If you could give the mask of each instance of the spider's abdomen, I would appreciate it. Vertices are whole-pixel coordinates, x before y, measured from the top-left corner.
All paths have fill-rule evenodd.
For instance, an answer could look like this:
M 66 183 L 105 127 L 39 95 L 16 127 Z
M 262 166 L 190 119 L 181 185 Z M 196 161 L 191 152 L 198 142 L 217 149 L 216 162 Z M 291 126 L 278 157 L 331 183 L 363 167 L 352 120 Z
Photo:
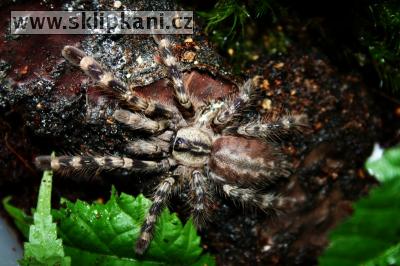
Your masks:
M 256 139 L 249 139 L 241 137 L 231 136 L 225 136 L 218 139 L 213 143 L 210 161 L 210 169 L 215 173 L 224 178 L 228 183 L 243 184 L 249 186 L 270 181 L 279 176 L 289 176 L 289 164 L 283 158 L 275 146 Z

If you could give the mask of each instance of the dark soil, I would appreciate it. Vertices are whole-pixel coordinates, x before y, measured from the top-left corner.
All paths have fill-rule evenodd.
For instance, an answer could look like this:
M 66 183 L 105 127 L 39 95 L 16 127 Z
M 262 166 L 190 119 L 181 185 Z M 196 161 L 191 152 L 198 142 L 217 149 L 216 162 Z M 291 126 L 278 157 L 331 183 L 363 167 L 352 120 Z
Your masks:
M 296 170 L 289 180 L 284 180 L 267 189 L 277 191 L 292 199 L 277 216 L 255 210 L 245 210 L 222 197 L 215 201 L 212 220 L 201 233 L 204 248 L 216 256 L 219 265 L 316 265 L 318 256 L 328 243 L 327 236 L 330 229 L 351 213 L 351 203 L 367 192 L 376 182 L 363 171 L 363 163 L 370 153 L 374 143 L 384 139 L 388 144 L 394 135 L 393 124 L 397 122 L 395 114 L 396 104 L 375 94 L 373 88 L 368 88 L 357 74 L 341 73 L 316 49 L 303 47 L 301 43 L 292 46 L 288 54 L 259 59 L 239 77 L 233 77 L 222 58 L 215 53 L 199 31 L 191 44 L 180 39 L 175 52 L 182 58 L 187 50 L 197 52 L 197 64 L 188 61 L 182 67 L 187 85 L 193 93 L 202 97 L 218 98 L 235 90 L 237 85 L 246 78 L 257 78 L 264 96 L 258 111 L 263 114 L 267 113 L 280 114 L 284 111 L 307 115 L 311 128 L 308 132 L 282 138 L 280 142 L 284 151 L 292 160 Z M 64 35 L 12 36 L 8 34 L 9 10 L 30 10 L 47 7 L 38 4 L 22 3 L 5 6 L 0 13 L 0 196 L 12 195 L 14 204 L 27 210 L 34 207 L 41 175 L 31 162 L 38 154 L 86 152 L 124 154 L 124 139 L 132 133 L 106 120 L 118 103 L 101 95 L 80 70 L 67 64 L 60 54 L 62 46 L 79 44 L 86 52 L 100 54 L 100 60 L 120 78 L 126 79 L 126 73 L 132 73 L 127 82 L 140 86 L 138 92 L 151 97 L 155 95 L 171 101 L 172 92 L 165 82 L 165 74 L 157 67 L 139 67 L 134 59 L 140 56 L 146 62 L 154 58 L 154 42 L 146 36 L 76 36 Z M 57 206 L 60 198 L 91 200 L 108 197 L 113 184 L 119 192 L 149 194 L 158 180 L 153 177 L 134 177 L 124 172 L 88 177 L 78 175 L 55 176 L 53 204 Z M 184 205 L 186 194 L 179 199 L 174 199 L 171 207 L 185 220 L 188 216 L 188 209 Z M 130 53 L 133 62 L 119 63 L 124 53 Z M 86 90 L 90 97 L 86 106 Z

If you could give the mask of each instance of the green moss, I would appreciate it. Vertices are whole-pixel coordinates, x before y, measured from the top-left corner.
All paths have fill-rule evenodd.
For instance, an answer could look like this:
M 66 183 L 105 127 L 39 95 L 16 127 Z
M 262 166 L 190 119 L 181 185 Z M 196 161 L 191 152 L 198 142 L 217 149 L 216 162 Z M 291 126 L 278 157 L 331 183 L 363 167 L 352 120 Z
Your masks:
M 398 1 L 382 1 L 381 3 L 372 5 L 370 7 L 370 14 L 373 19 L 374 29 L 372 32 L 365 32 L 366 37 L 363 42 L 363 45 L 367 46 L 369 52 L 374 66 L 382 82 L 382 85 L 393 90 L 398 91 L 400 88 L 400 64 L 399 66 L 400 58 L 400 6 Z
M 289 42 L 287 37 L 281 27 L 277 26 L 273 5 L 275 3 L 271 0 L 250 1 L 232 0 L 219 0 L 211 10 L 198 12 L 206 21 L 206 25 L 205 29 L 210 39 L 228 59 L 230 64 L 233 66 L 234 72 L 241 73 L 243 68 L 250 62 L 257 60 L 261 54 L 273 54 L 279 52 L 286 52 Z

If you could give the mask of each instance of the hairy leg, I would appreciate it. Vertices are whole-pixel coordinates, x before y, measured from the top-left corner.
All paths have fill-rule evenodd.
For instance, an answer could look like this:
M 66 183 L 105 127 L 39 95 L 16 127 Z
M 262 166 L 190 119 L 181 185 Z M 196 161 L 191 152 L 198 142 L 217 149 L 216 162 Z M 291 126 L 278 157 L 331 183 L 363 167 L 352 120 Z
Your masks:
M 167 176 L 167 177 L 163 179 L 157 188 L 153 197 L 153 202 L 151 206 L 144 222 L 141 228 L 140 236 L 136 243 L 135 252 L 140 255 L 144 253 L 147 249 L 153 237 L 156 222 L 162 211 L 166 205 L 171 194 L 172 194 L 172 190 L 175 180 L 171 176 Z
M 208 204 L 210 203 L 211 197 L 208 180 L 206 176 L 198 170 L 194 170 L 192 173 L 192 177 L 190 181 L 190 186 L 192 194 L 190 201 L 192 208 L 192 215 L 195 223 L 198 228 L 203 224 L 205 220 L 207 220 L 208 215 L 207 210 L 208 212 Z
M 133 130 L 141 130 L 154 134 L 160 132 L 164 130 L 169 126 L 169 122 L 167 120 L 157 121 L 150 119 L 143 115 L 135 113 L 133 113 L 127 110 L 119 109 L 114 112 L 113 117 L 119 122 L 126 125 Z
M 252 80 L 247 80 L 239 89 L 239 93 L 237 96 L 229 98 L 225 100 L 223 105 L 218 111 L 213 120 L 214 125 L 226 125 L 233 121 L 235 117 L 239 116 L 248 108 L 255 104 L 256 101 L 260 98 L 259 93 L 253 86 Z
M 196 122 L 203 125 L 212 123 L 217 126 L 221 126 L 222 127 L 230 124 L 235 121 L 235 118 L 241 118 L 242 114 L 259 99 L 259 92 L 253 88 L 252 80 L 247 80 L 239 89 L 239 93 L 236 95 L 228 98 L 210 103 L 201 110 L 196 114 Z
M 169 117 L 173 117 L 176 111 L 170 106 L 141 97 L 131 90 L 122 82 L 114 77 L 110 72 L 106 72 L 98 62 L 93 58 L 87 55 L 82 51 L 72 46 L 65 46 L 63 49 L 62 54 L 69 62 L 80 67 L 84 72 L 102 87 L 115 95 L 124 102 L 131 109 L 135 111 L 140 111 L 147 115 L 161 115 Z
M 170 143 L 162 140 L 156 137 L 153 137 L 147 140 L 141 139 L 137 139 L 133 141 L 128 141 L 127 145 L 126 146 L 126 151 L 129 153 L 134 155 L 139 156 L 143 155 L 153 157 L 166 157 L 168 154 L 170 147 Z
M 301 115 L 286 115 L 272 121 L 263 121 L 259 119 L 252 121 L 244 125 L 237 127 L 236 132 L 241 135 L 250 137 L 261 138 L 271 140 L 279 138 L 282 135 L 287 134 L 291 132 L 301 132 L 308 128 L 305 116 Z
M 273 194 L 268 193 L 268 194 L 258 192 L 256 189 L 250 188 L 245 188 L 237 186 L 233 184 L 229 184 L 225 183 L 225 179 L 212 172 L 209 172 L 209 177 L 214 181 L 221 187 L 224 194 L 228 197 L 235 201 L 239 202 L 245 206 L 255 206 L 261 209 L 266 210 L 272 210 L 276 207 L 276 203 L 279 202 L 280 197 Z
M 222 186 L 223 192 L 229 197 L 236 200 L 244 205 L 254 205 L 262 209 L 274 209 L 274 202 L 277 198 L 277 196 L 273 194 L 259 194 L 256 190 L 249 188 L 242 188 L 232 185 L 226 184 Z
M 150 161 L 137 160 L 125 157 L 109 156 L 60 156 L 56 157 L 50 156 L 37 156 L 35 160 L 36 167 L 42 170 L 67 171 L 71 170 L 74 171 L 91 171 L 104 170 L 125 169 L 129 171 L 141 173 L 159 173 L 168 171 L 175 162 L 172 160 Z
M 197 124 L 201 126 L 206 125 L 210 125 L 218 114 L 224 107 L 225 109 L 225 103 L 222 101 L 215 101 L 211 102 L 207 105 L 202 106 L 196 110 L 195 119 L 195 124 Z
M 165 65 L 168 69 L 169 78 L 170 78 L 173 84 L 176 96 L 179 102 L 184 108 L 189 109 L 192 105 L 189 96 L 188 96 L 183 83 L 182 75 L 178 69 L 178 63 L 171 50 L 171 45 L 170 41 L 166 38 L 159 35 L 153 35 L 154 40 L 158 45 L 159 52 L 162 59 Z

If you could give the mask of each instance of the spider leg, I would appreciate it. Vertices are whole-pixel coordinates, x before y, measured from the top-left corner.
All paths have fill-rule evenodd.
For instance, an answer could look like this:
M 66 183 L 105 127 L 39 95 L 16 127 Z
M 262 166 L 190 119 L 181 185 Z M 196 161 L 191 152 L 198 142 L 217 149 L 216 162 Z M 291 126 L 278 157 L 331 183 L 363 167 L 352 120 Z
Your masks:
M 253 88 L 252 81 L 248 79 L 239 89 L 238 95 L 221 100 L 210 103 L 202 109 L 201 108 L 197 114 L 196 112 L 196 118 L 195 122 L 200 124 L 205 125 L 213 123 L 214 125 L 221 126 L 227 125 L 234 121 L 236 117 L 240 118 L 242 114 L 246 109 L 255 104 L 255 103 L 259 98 L 259 92 Z
M 191 101 L 187 93 L 183 82 L 182 75 L 178 69 L 178 64 L 177 60 L 170 49 L 171 45 L 170 41 L 167 38 L 163 38 L 159 35 L 153 34 L 153 38 L 158 45 L 158 49 L 164 64 L 168 69 L 168 73 L 171 80 L 173 84 L 176 96 L 179 102 L 184 108 L 189 109 L 192 105 Z
M 245 188 L 237 186 L 233 184 L 229 184 L 225 183 L 225 179 L 212 172 L 209 172 L 209 177 L 214 181 L 221 187 L 224 194 L 230 198 L 241 203 L 245 205 L 255 206 L 263 210 L 274 209 L 276 203 L 280 198 L 274 194 L 270 193 L 267 194 L 263 193 L 259 193 L 256 189 L 250 188 Z
M 214 125 L 223 125 L 227 124 L 233 120 L 237 116 L 246 109 L 246 107 L 253 105 L 259 98 L 259 91 L 255 90 L 252 83 L 252 80 L 247 80 L 239 89 L 239 94 L 235 97 L 230 98 L 226 99 L 226 103 L 224 103 L 218 111 L 213 120 Z
M 190 202 L 192 206 L 192 215 L 194 222 L 197 227 L 200 227 L 207 217 L 207 210 L 208 210 L 207 206 L 209 203 L 211 198 L 208 181 L 206 176 L 198 170 L 194 170 L 192 173 L 192 177 L 190 183 L 190 187 L 193 193 L 192 198 L 191 196 Z
M 137 139 L 133 141 L 127 141 L 126 151 L 132 154 L 137 155 L 145 155 L 157 157 L 163 157 L 167 156 L 171 149 L 171 143 L 175 135 L 174 131 L 167 130 L 156 136 L 151 137 L 148 139 Z
M 163 115 L 169 117 L 174 117 L 174 109 L 167 105 L 157 102 L 138 96 L 135 92 L 131 90 L 122 82 L 113 76 L 110 72 L 106 72 L 98 62 L 93 58 L 86 55 L 83 51 L 72 46 L 65 46 L 63 49 L 62 54 L 69 62 L 80 67 L 84 72 L 102 87 L 107 89 L 116 95 L 130 107 L 133 111 L 140 111 L 147 115 Z
M 140 255 L 144 253 L 147 249 L 153 236 L 156 223 L 157 220 L 168 201 L 168 199 L 172 193 L 172 189 L 175 182 L 174 178 L 169 175 L 163 179 L 157 188 L 153 197 L 153 202 L 151 206 L 144 222 L 142 225 L 140 234 L 139 238 L 136 243 L 135 252 Z
M 278 138 L 280 135 L 289 133 L 290 132 L 300 132 L 308 127 L 307 123 L 303 115 L 285 115 L 274 121 L 270 121 L 264 122 L 260 119 L 255 120 L 248 123 L 240 126 L 236 128 L 236 132 L 241 135 L 251 137 L 261 138 L 271 140 Z
M 157 137 L 153 137 L 148 140 L 141 139 L 137 139 L 133 141 L 128 141 L 127 145 L 126 146 L 126 151 L 129 153 L 137 156 L 144 155 L 156 157 L 163 157 L 167 156 L 168 153 L 170 148 L 170 144 L 169 143 L 159 139 Z
M 206 125 L 210 125 L 218 113 L 224 108 L 226 104 L 222 101 L 218 101 L 214 102 L 210 102 L 208 105 L 201 106 L 203 107 L 197 109 L 196 112 L 195 117 L 195 121 L 194 123 L 199 125 L 201 126 Z
M 157 173 L 169 171 L 169 168 L 175 164 L 175 161 L 166 159 L 159 161 L 151 161 L 137 160 L 125 157 L 109 156 L 60 156 L 56 157 L 50 156 L 39 156 L 35 158 L 35 163 L 36 167 L 42 170 L 67 171 L 70 170 L 76 171 L 83 170 L 83 171 L 90 170 L 104 170 L 125 169 L 132 172 L 149 173 Z
M 245 205 L 252 205 L 265 210 L 270 209 L 274 209 L 275 205 L 274 203 L 277 201 L 278 197 L 271 193 L 265 194 L 261 194 L 255 190 L 250 188 L 243 188 L 233 185 L 228 184 L 224 184 L 222 187 L 223 192 L 229 197 L 240 202 Z
M 154 134 L 164 130 L 168 127 L 170 123 L 166 120 L 156 121 L 146 117 L 146 116 L 128 111 L 128 110 L 119 109 L 114 112 L 113 117 L 119 122 L 126 125 L 130 128 L 134 130 L 141 130 Z

